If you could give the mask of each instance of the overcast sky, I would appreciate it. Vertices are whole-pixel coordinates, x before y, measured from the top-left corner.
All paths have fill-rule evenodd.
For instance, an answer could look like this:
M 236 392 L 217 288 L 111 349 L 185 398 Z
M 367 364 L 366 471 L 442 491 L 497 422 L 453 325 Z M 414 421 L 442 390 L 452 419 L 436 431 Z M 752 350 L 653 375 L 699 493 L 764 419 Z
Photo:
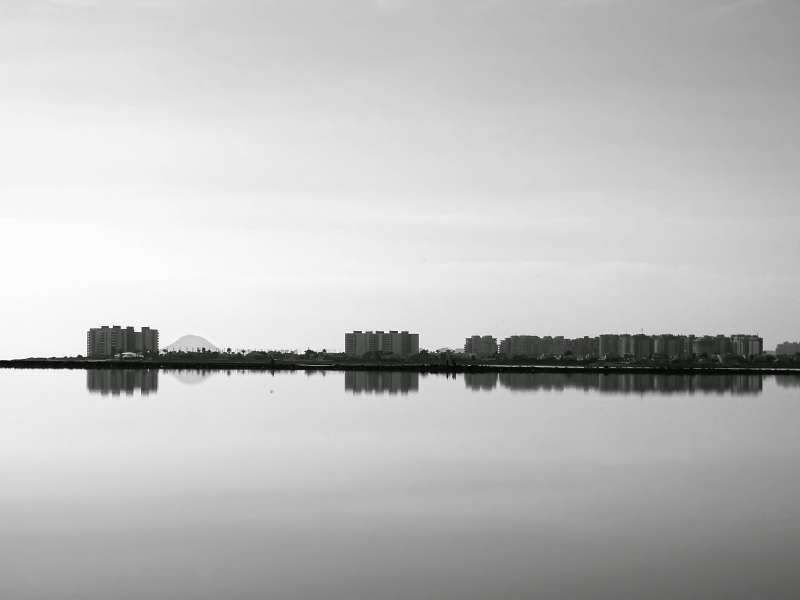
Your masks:
M 761 333 L 769 346 L 800 335 L 800 3 L 796 0 L 302 0 L 0 0 L 0 247 L 2 262 L 0 357 L 85 353 L 85 329 L 104 323 L 160 328 L 162 346 L 186 333 L 202 334 L 221 347 L 342 348 L 345 329 L 409 329 L 420 332 L 423 347 L 458 346 L 471 333 L 589 336 L 605 332 Z

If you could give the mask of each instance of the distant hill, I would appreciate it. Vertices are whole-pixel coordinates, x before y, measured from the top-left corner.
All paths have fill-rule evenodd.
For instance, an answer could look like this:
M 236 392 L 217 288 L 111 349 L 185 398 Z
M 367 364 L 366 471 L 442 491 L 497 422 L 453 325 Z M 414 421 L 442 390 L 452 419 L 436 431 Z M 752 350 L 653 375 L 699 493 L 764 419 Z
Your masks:
M 219 348 L 203 337 L 196 335 L 185 335 L 166 347 L 166 351 L 175 351 L 194 352 L 202 350 L 204 348 L 209 351 L 219 351 Z

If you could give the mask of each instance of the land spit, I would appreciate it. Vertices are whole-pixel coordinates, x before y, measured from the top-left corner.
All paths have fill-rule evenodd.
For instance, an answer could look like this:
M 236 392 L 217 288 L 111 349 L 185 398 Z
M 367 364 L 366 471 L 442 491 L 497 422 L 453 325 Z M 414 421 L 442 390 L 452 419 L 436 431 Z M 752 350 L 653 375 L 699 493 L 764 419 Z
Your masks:
M 373 362 L 350 362 L 287 360 L 250 361 L 244 360 L 176 360 L 154 359 L 36 359 L 0 360 L 0 368 L 17 369 L 137 369 L 231 371 L 241 370 L 260 371 L 398 371 L 439 374 L 474 373 L 541 373 L 568 372 L 679 374 L 773 374 L 800 375 L 800 367 L 697 365 L 686 366 L 664 365 L 642 365 L 614 363 L 598 363 L 579 365 L 539 364 L 494 364 L 476 363 L 460 364 Z

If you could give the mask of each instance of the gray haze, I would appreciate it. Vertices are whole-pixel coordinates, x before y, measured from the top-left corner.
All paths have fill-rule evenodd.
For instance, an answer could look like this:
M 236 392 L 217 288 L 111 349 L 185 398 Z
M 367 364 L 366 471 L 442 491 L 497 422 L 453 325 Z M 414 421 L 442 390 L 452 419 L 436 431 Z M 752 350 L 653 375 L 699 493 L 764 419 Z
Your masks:
M 3 258 L 1 357 L 82 352 L 85 328 L 102 323 L 159 327 L 163 346 L 186 332 L 204 335 L 220 346 L 341 348 L 345 329 L 406 328 L 422 332 L 422 346 L 454 345 L 475 332 L 581 335 L 607 331 L 760 332 L 769 347 L 786 338 L 798 338 L 800 190 L 800 4 L 793 0 L 469 0 L 457 1 L 0 0 L 0 246 Z

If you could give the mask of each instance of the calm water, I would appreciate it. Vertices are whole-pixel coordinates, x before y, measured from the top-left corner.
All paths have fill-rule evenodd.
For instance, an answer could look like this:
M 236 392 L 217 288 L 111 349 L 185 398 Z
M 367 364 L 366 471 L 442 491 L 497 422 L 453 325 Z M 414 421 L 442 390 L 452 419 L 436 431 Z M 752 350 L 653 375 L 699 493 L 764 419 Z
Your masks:
M 800 593 L 800 379 L 765 377 L 696 377 L 519 375 L 429 376 L 371 373 L 297 374 L 39 371 L 0 371 L 0 596 L 3 600 L 230 599 L 469 599 L 473 598 L 602 599 L 653 598 L 796 599 Z

